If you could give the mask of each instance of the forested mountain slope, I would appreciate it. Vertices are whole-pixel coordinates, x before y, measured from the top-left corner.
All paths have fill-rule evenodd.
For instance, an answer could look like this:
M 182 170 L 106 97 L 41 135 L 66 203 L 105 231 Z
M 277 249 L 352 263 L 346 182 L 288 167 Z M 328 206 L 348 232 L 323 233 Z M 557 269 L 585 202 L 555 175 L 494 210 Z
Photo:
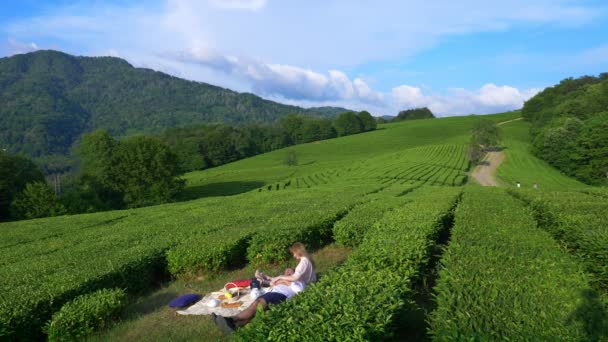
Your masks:
M 124 60 L 112 57 L 77 57 L 55 51 L 39 51 L 0 59 L 0 147 L 12 152 L 21 152 L 31 157 L 39 157 L 52 154 L 65 154 L 76 139 L 83 133 L 105 128 L 111 134 L 117 136 L 138 132 L 151 133 L 162 132 L 165 128 L 202 123 L 252 123 L 271 122 L 286 115 L 295 113 L 331 117 L 343 109 L 330 107 L 306 109 L 265 100 L 252 94 L 236 92 L 204 83 L 184 80 L 156 71 L 134 67 Z

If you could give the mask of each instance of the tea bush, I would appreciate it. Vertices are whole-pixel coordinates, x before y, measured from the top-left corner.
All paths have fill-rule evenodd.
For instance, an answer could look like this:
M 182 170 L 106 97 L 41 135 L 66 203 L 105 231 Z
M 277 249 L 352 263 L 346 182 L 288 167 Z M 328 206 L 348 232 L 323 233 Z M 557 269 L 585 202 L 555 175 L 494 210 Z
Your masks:
M 593 340 L 585 329 L 593 323 L 588 320 L 593 311 L 599 309 L 598 304 L 589 300 L 590 287 L 581 268 L 548 234 L 537 227 L 531 211 L 525 208 L 522 203 L 500 190 L 480 187 L 472 187 L 467 189 L 462 200 L 455 213 L 455 223 L 448 247 L 442 258 L 438 282 L 435 288 L 437 308 L 431 315 L 431 333 L 434 340 L 443 341 L 464 340 Z
M 414 200 L 405 206 L 389 212 L 368 231 L 361 245 L 340 269 L 327 275 L 290 301 L 274 307 L 237 332 L 236 340 L 245 341 L 261 340 L 272 341 L 317 341 L 320 337 L 327 341 L 357 341 L 385 339 L 390 335 L 393 319 L 402 309 L 413 305 L 413 296 L 410 286 L 421 270 L 428 262 L 430 250 L 443 227 L 444 217 L 449 214 L 457 198 L 458 190 L 452 189 L 438 190 L 430 187 L 414 191 L 411 195 Z
M 95 292 L 77 297 L 72 301 L 65 304 L 59 311 L 54 314 L 52 318 L 47 324 L 45 328 L 47 332 L 49 341 L 67 341 L 80 340 L 98 329 L 109 325 L 113 318 L 119 314 L 126 304 L 126 295 L 124 291 L 120 289 L 103 289 Z

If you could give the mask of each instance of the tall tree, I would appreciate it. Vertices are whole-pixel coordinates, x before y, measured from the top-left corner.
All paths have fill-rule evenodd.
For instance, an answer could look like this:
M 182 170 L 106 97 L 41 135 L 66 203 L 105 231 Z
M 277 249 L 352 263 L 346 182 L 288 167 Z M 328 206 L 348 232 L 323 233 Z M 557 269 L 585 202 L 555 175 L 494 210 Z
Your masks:
M 135 136 L 124 141 L 119 144 L 114 160 L 114 164 L 110 171 L 113 189 L 122 193 L 125 204 L 129 207 L 136 207 L 167 202 L 171 201 L 177 193 L 183 189 L 184 181 L 177 178 L 181 173 L 178 164 L 177 156 L 166 145 L 162 144 L 158 138 L 142 136 Z
M 338 116 L 334 123 L 338 136 L 344 136 L 359 133 L 363 131 L 363 126 L 361 121 L 359 117 L 356 113 L 352 112 L 344 112 Z
M 603 112 L 592 119 L 587 121 L 583 127 L 576 143 L 576 148 L 575 161 L 579 166 L 576 170 L 577 177 L 591 184 L 608 185 L 608 112 Z
M 377 126 L 377 122 L 376 121 L 369 112 L 365 111 L 363 111 L 358 113 L 358 115 L 363 127 L 363 131 L 370 131 L 375 130 Z
M 22 156 L 10 154 L 0 149 L 0 221 L 8 220 L 10 216 L 10 205 L 17 195 L 23 191 L 28 183 L 37 182 L 44 182 L 44 176 L 37 166 L 30 160 Z
M 11 204 L 11 216 L 16 219 L 30 219 L 56 216 L 66 214 L 66 209 L 55 194 L 53 190 L 44 182 L 35 182 L 31 183 L 28 183 L 23 191 L 17 195 Z

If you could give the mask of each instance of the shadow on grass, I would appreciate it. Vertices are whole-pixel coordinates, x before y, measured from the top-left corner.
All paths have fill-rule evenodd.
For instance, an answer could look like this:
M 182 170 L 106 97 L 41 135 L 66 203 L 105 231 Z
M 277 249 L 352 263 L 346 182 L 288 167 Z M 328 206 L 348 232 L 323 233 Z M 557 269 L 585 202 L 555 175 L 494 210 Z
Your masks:
M 187 201 L 205 197 L 226 196 L 234 195 L 250 191 L 264 185 L 266 183 L 259 181 L 242 182 L 235 181 L 233 182 L 226 182 L 214 183 L 197 186 L 187 187 L 178 195 L 177 200 L 180 201 Z
M 141 315 L 145 315 L 156 311 L 161 308 L 166 307 L 169 303 L 171 301 L 179 296 L 178 293 L 172 291 L 170 292 L 164 292 L 156 293 L 150 296 L 140 300 L 130 305 L 127 310 L 123 313 L 124 318 L 129 319 Z
M 584 324 L 586 333 L 589 341 L 604 341 L 608 336 L 608 315 L 604 306 L 597 292 L 593 290 L 586 290 L 581 293 L 582 300 L 581 304 L 568 319 L 575 321 L 579 321 Z

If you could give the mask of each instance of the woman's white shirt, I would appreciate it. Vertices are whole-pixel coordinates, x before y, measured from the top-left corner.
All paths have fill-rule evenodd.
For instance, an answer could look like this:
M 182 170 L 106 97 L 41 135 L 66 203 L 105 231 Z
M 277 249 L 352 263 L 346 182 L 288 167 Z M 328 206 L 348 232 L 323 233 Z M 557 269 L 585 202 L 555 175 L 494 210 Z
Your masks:
M 302 283 L 302 287 L 304 287 L 310 283 L 316 281 L 316 275 L 313 269 L 312 263 L 307 257 L 302 257 L 295 270 L 294 275 L 298 280 L 298 281 Z

